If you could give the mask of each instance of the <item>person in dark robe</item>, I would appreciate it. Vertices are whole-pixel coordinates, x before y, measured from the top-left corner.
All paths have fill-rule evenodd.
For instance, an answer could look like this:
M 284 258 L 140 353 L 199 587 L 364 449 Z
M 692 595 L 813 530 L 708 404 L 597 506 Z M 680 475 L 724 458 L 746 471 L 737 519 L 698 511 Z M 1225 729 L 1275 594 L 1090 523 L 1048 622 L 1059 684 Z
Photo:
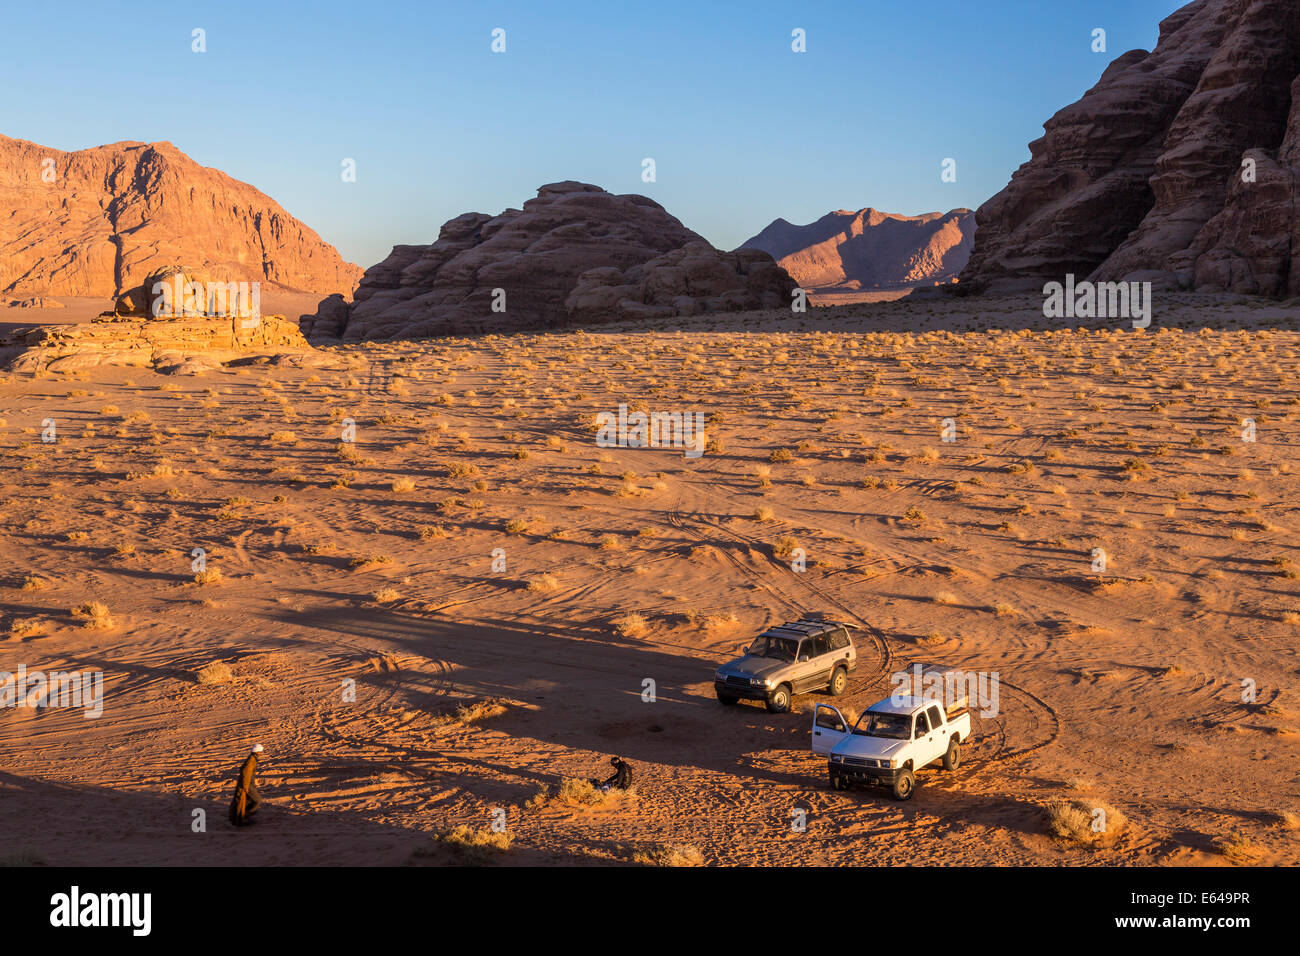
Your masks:
M 262 801 L 256 783 L 255 777 L 260 755 L 263 751 L 263 746 L 259 743 L 254 746 L 240 769 L 233 800 L 230 809 L 230 822 L 236 826 L 248 826 L 254 822 L 253 818 Z
M 621 757 L 616 756 L 611 758 L 610 764 L 615 768 L 615 773 L 599 786 L 602 791 L 613 789 L 626 790 L 630 788 L 632 781 L 632 774 L 630 766 L 627 762 L 623 761 Z

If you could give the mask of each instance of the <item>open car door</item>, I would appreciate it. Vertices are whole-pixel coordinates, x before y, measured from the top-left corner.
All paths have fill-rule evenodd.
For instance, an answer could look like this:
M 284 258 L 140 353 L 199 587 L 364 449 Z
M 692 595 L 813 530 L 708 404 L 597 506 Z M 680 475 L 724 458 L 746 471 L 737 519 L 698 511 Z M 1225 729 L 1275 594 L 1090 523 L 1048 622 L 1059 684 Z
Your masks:
M 850 728 L 840 711 L 832 705 L 820 703 L 814 708 L 812 734 L 812 750 L 814 754 L 825 756 L 850 733 Z

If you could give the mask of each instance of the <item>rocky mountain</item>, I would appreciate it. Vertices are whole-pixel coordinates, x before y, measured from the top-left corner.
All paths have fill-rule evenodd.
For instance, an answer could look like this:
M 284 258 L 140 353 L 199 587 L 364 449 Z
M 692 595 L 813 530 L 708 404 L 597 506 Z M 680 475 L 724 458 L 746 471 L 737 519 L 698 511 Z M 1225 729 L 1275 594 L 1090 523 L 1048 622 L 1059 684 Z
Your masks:
M 972 248 L 975 228 L 974 213 L 966 209 L 908 217 L 866 208 L 855 212 L 843 210 L 831 212 L 809 225 L 797 226 L 779 218 L 740 247 L 768 252 L 803 288 L 822 292 L 867 289 L 895 289 L 949 282 L 966 266 Z
M 365 271 L 351 307 L 339 297 L 328 302 L 303 327 L 311 339 L 343 338 L 348 340 L 513 331 L 624 319 L 667 318 L 704 311 L 789 307 L 795 282 L 764 253 L 755 251 L 720 252 L 653 201 L 640 195 L 614 195 L 596 186 L 563 181 L 540 187 L 537 197 L 495 216 L 469 212 L 446 222 L 432 245 L 397 245 L 387 259 Z
M 68 153 L 0 135 L 0 292 L 16 296 L 60 296 L 115 297 L 135 286 L 156 269 L 181 261 L 229 281 L 257 282 L 305 292 L 351 294 L 362 269 L 341 259 L 337 251 L 267 196 L 217 170 L 200 166 L 170 143 L 123 142 Z
M 961 278 L 964 289 L 1038 282 L 1070 273 L 1100 281 L 1141 278 L 1172 287 L 1269 295 L 1300 295 L 1300 215 L 1295 192 L 1300 169 L 1300 4 L 1293 0 L 1195 0 L 1163 20 L 1156 49 L 1129 51 L 1111 62 L 1091 91 L 1047 121 L 1044 136 L 1030 144 L 1031 159 L 1014 174 L 1009 185 L 977 211 L 978 234 L 973 255 Z

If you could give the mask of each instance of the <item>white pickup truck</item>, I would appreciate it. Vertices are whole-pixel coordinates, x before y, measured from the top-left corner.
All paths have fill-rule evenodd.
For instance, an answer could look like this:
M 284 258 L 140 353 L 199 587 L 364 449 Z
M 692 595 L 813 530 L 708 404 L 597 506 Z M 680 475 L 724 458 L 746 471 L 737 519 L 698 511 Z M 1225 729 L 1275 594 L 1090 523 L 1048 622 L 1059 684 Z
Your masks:
M 828 758 L 830 784 L 833 789 L 844 789 L 854 784 L 887 786 L 896 800 L 909 800 L 916 789 L 915 772 L 940 759 L 945 770 L 955 770 L 960 762 L 960 747 L 971 735 L 971 717 L 965 701 L 947 702 L 927 697 L 894 695 L 881 701 L 864 712 L 851 728 L 839 710 L 828 703 L 815 706 L 812 733 L 812 751 Z

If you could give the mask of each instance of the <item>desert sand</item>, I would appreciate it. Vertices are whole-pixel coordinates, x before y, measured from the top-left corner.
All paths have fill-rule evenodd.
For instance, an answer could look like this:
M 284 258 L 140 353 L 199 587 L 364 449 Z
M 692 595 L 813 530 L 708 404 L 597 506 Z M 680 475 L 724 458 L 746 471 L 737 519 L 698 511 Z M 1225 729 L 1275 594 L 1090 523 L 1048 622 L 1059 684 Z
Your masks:
M 482 831 L 504 810 L 510 840 L 496 863 L 603 863 L 685 858 L 711 864 L 1296 864 L 1300 585 L 1297 521 L 1300 308 L 1238 297 L 1177 296 L 1166 301 L 1152 330 L 1045 328 L 1040 298 L 905 300 L 790 313 L 737 313 L 570 332 L 326 346 L 317 367 L 244 366 L 173 377 L 134 367 L 0 377 L 3 666 L 104 672 L 106 699 L 99 719 L 68 709 L 0 708 L 0 798 L 25 828 L 5 853 L 52 864 L 404 864 L 454 860 L 432 835 L 459 825 Z M 873 791 L 832 792 L 808 742 L 814 693 L 785 716 L 714 700 L 712 670 L 760 630 L 809 610 L 860 623 L 860 666 L 839 706 L 857 712 L 889 693 L 889 674 L 917 660 L 1000 674 L 1001 712 L 981 720 L 959 771 L 924 770 L 908 804 Z M 592 420 L 620 404 L 706 414 L 708 452 L 596 447 Z M 565 779 L 604 775 L 615 753 L 635 767 L 636 793 L 592 807 L 535 798 Z M 1074 842 L 1051 831 L 1046 808 L 1060 798 L 1107 806 L 1127 820 L 1101 841 Z M 235 769 L 254 742 L 266 746 L 259 824 L 237 832 L 224 819 Z M 802 574 L 781 557 L 797 545 L 808 553 Z M 956 441 L 941 441 L 942 419 L 956 420 Z M 44 419 L 57 423 L 57 441 L 41 441 Z M 1243 418 L 1256 422 L 1256 441 L 1242 441 Z

